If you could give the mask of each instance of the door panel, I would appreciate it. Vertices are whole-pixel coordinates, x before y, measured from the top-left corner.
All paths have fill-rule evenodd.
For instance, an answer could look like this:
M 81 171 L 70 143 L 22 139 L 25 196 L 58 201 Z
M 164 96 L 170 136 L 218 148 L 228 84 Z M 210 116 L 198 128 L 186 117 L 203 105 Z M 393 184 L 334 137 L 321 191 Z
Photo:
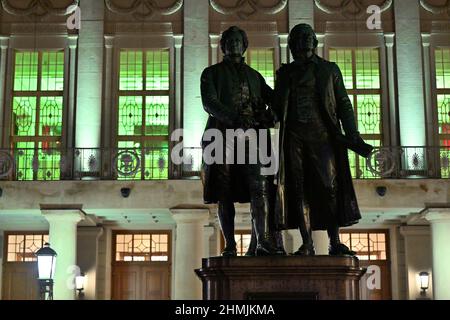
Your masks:
M 167 267 L 163 268 L 153 267 L 143 267 L 142 271 L 144 279 L 143 280 L 143 298 L 146 300 L 161 300 L 170 299 L 169 292 L 170 275 L 167 269 Z
M 33 262 L 28 262 L 26 263 L 5 263 L 3 267 L 3 294 L 2 296 L 4 300 L 35 300 L 39 299 L 38 292 L 39 292 L 37 279 L 38 275 L 37 270 L 37 263 Z

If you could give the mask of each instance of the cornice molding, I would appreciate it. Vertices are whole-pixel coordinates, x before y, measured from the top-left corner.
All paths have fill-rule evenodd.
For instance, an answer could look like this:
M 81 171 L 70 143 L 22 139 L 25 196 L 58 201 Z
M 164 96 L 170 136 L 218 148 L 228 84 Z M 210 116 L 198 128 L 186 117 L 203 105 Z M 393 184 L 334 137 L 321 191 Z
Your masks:
M 151 17 L 156 13 L 160 15 L 171 15 L 177 12 L 183 6 L 184 0 L 176 0 L 172 5 L 164 7 L 159 6 L 156 0 L 134 0 L 131 6 L 125 7 L 117 5 L 113 0 L 105 0 L 105 4 L 109 11 L 117 14 L 126 15 L 132 15 L 137 18 L 144 19 Z
M 270 6 L 261 5 L 259 0 L 238 0 L 235 4 L 230 6 L 221 4 L 221 0 L 209 0 L 211 6 L 215 11 L 224 15 L 231 15 L 235 14 L 241 18 L 241 19 L 245 19 L 253 14 L 260 13 L 268 15 L 273 15 L 277 14 L 283 10 L 287 6 L 288 0 L 278 0 L 274 5 Z
M 56 7 L 52 0 L 29 0 L 27 5 L 24 7 L 17 7 L 13 4 L 11 4 L 11 0 L 1 0 L 1 5 L 6 12 L 12 15 L 19 16 L 44 16 L 50 14 L 50 15 L 63 16 L 68 15 L 74 12 L 79 5 L 79 0 L 72 0 L 72 2 L 65 7 Z
M 325 3 L 321 0 L 314 0 L 317 8 L 324 12 L 328 14 L 341 14 L 346 17 L 357 18 L 361 17 L 368 13 L 366 11 L 367 5 L 363 4 L 363 0 L 341 0 L 340 5 L 335 6 L 331 6 Z M 384 12 L 390 8 L 394 0 L 385 0 L 383 4 L 379 6 L 382 12 Z M 357 10 L 353 12 L 349 10 L 349 6 L 353 6 L 357 8 Z

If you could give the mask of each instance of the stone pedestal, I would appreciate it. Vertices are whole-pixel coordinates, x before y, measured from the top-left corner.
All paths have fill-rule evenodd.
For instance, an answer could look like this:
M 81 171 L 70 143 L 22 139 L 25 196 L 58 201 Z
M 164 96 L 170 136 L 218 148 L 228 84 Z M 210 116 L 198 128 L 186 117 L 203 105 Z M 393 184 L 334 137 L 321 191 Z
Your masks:
M 202 268 L 195 271 L 203 284 L 203 300 L 249 300 L 260 299 L 283 300 L 330 300 L 334 299 L 345 300 L 359 300 L 359 280 L 366 270 L 359 267 L 359 259 L 351 257 L 343 257 L 323 256 L 307 257 L 288 256 L 284 257 L 235 257 L 231 258 L 219 257 L 206 258 L 202 260 Z

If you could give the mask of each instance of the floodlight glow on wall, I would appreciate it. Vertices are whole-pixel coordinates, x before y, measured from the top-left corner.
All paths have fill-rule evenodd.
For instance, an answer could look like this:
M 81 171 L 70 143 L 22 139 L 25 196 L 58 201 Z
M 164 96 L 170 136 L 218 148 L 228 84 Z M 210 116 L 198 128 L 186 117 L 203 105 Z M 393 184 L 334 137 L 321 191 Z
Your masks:
M 55 272 L 56 259 L 57 253 L 51 248 L 49 243 L 45 243 L 43 247 L 36 251 L 35 255 L 37 256 L 38 264 L 38 278 L 40 290 L 40 295 L 43 300 L 47 299 L 49 300 L 53 300 L 53 279 Z
M 425 296 L 426 295 L 426 291 L 429 287 L 429 273 L 424 271 L 419 273 L 421 291 L 421 296 Z

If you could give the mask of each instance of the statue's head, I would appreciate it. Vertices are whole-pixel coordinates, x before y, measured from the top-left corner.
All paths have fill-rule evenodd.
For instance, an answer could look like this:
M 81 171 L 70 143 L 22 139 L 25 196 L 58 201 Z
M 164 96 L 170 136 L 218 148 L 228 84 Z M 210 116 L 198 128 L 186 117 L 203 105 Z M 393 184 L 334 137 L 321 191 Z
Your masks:
M 235 26 L 232 26 L 223 32 L 221 37 L 220 44 L 222 51 L 226 56 L 238 57 L 242 57 L 248 46 L 248 39 L 246 33 L 241 29 Z
M 291 30 L 289 35 L 288 42 L 289 47 L 293 57 L 297 60 L 303 57 L 310 58 L 313 54 L 318 45 L 318 41 L 315 33 L 313 29 L 310 25 L 306 24 L 298 24 Z

